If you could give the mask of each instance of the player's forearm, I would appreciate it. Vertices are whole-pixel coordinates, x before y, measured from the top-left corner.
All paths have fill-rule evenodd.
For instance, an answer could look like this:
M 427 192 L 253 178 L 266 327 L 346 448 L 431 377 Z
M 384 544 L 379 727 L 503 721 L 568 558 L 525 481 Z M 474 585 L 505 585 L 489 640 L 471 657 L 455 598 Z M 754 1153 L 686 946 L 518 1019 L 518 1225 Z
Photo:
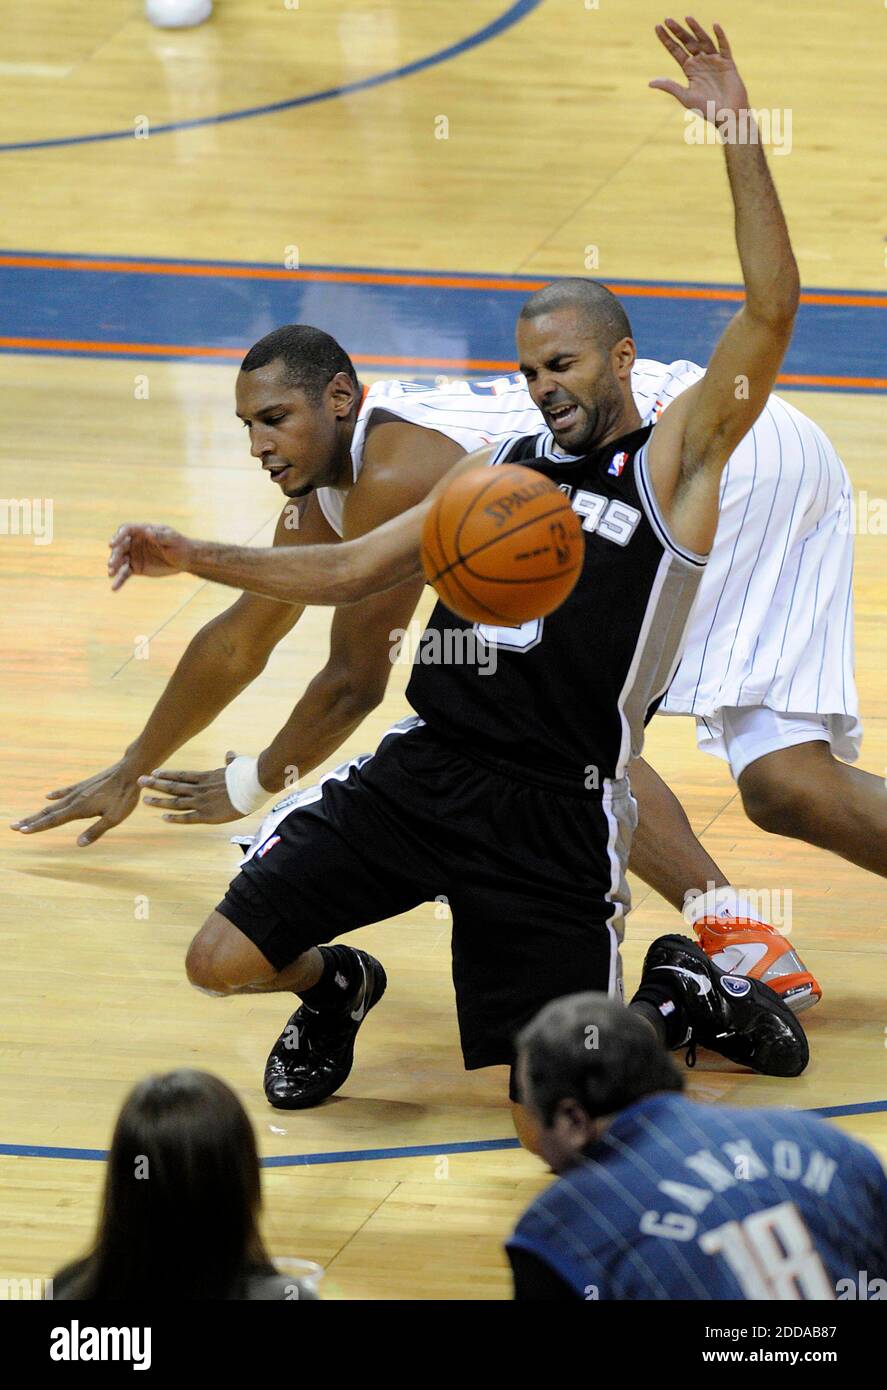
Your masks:
M 201 578 L 282 601 L 317 606 L 348 604 L 398 585 L 420 573 L 419 546 L 421 530 L 420 507 L 360 538 L 343 544 L 257 549 L 190 540 L 184 570 Z
M 265 661 L 251 651 L 232 650 L 223 632 L 210 623 L 196 635 L 183 655 L 143 730 L 126 751 L 123 761 L 137 776 L 158 768 L 180 747 L 210 724 L 216 717 L 262 670 Z
M 344 672 L 339 675 L 324 669 L 309 685 L 284 725 L 258 759 L 258 774 L 261 785 L 270 791 L 279 791 L 296 783 L 334 753 L 378 703 L 383 692 L 357 684 Z
M 746 291 L 746 308 L 757 318 L 765 322 L 788 323 L 794 318 L 799 300 L 799 274 L 784 216 L 762 146 L 751 142 L 725 144 L 726 163 L 735 212 L 735 235 Z

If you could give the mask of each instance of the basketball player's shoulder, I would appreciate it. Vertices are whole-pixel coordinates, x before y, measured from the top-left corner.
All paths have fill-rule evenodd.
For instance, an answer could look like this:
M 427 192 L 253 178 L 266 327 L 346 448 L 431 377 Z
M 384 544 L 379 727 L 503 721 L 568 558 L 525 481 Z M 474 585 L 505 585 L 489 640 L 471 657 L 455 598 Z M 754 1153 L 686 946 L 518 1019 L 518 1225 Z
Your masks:
M 548 455 L 554 444 L 553 436 L 549 430 L 545 428 L 528 432 L 519 432 L 507 435 L 497 441 L 490 449 L 489 463 L 494 465 L 504 463 L 522 463 L 532 466 L 532 459 L 541 460 Z
M 374 421 L 372 429 L 368 432 L 363 450 L 363 467 L 356 484 L 368 486 L 376 479 L 388 474 L 401 479 L 409 477 L 420 478 L 429 474 L 437 476 L 464 455 L 466 450 L 459 442 L 423 423 L 406 420 L 394 415 L 386 415 L 383 410 Z
M 381 421 L 367 438 L 363 452 L 361 469 L 353 486 L 346 494 L 343 510 L 344 531 L 350 532 L 356 523 L 363 528 L 369 519 L 377 524 L 417 505 L 466 453 L 457 442 L 432 429 L 394 417 Z
M 370 464 L 382 462 L 404 447 L 422 443 L 430 431 L 424 424 L 408 420 L 381 407 L 373 411 L 371 418 L 368 420 L 363 453 L 364 463 Z

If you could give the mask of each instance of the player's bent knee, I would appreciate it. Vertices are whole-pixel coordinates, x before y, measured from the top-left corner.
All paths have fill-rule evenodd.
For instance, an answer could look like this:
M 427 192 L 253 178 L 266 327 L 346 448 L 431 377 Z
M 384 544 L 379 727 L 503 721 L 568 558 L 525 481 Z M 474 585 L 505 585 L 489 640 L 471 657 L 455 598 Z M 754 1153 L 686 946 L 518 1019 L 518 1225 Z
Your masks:
M 225 996 L 245 990 L 272 977 L 275 973 L 274 969 L 241 931 L 218 912 L 213 911 L 190 944 L 185 963 L 188 980 L 198 990 L 216 996 Z
M 753 764 L 740 776 L 739 787 L 745 813 L 753 823 L 766 832 L 786 836 L 796 836 L 802 831 L 807 807 L 804 789 L 791 781 L 783 781 L 776 769 L 764 769 L 757 764 Z M 766 759 L 761 759 L 760 764 L 766 763 Z
M 770 833 L 802 839 L 815 826 L 833 813 L 835 797 L 840 794 L 840 781 L 835 779 L 841 768 L 826 741 L 817 739 L 778 749 L 751 762 L 739 775 L 738 785 L 746 814 L 759 827 Z
M 222 987 L 215 970 L 212 948 L 202 938 L 202 932 L 198 934 L 190 944 L 186 957 L 185 965 L 187 977 L 191 985 L 202 992 L 214 995 L 223 995 L 230 992 Z

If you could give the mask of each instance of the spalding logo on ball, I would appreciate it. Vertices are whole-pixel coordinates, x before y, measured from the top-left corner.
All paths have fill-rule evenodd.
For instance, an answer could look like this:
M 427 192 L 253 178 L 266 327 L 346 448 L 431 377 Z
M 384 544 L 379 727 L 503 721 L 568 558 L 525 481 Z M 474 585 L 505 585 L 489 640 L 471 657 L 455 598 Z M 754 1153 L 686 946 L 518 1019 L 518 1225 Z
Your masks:
M 492 467 L 479 466 L 457 476 L 437 499 L 424 522 L 421 555 L 425 575 L 449 610 L 468 621 L 513 626 L 551 614 L 571 594 L 582 568 L 585 543 L 581 523 L 565 494 L 547 476 L 518 464 Z

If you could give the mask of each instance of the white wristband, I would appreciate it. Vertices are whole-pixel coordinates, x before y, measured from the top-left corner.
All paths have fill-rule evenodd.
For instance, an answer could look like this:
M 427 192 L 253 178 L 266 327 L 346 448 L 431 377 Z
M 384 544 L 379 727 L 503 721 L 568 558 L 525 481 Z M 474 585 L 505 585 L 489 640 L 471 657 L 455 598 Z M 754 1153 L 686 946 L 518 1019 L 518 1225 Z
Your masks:
M 248 814 L 260 808 L 273 795 L 261 785 L 258 775 L 258 759 L 246 756 L 238 756 L 226 767 L 225 778 L 228 797 L 232 805 L 243 814 Z

